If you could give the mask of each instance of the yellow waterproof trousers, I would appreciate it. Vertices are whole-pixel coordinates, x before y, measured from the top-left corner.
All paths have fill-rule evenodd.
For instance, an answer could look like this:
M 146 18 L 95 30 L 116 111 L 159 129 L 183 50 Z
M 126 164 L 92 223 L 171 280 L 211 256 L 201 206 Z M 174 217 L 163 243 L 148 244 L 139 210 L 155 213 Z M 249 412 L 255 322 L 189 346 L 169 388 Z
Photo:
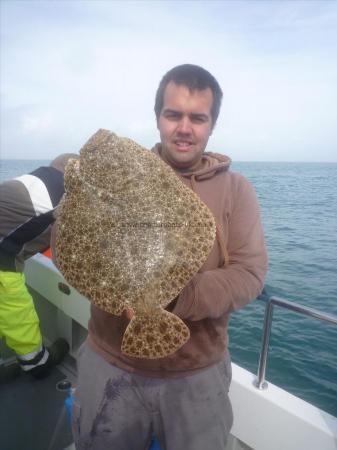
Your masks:
M 0 338 L 4 339 L 7 346 L 13 350 L 18 355 L 26 355 L 39 349 L 42 343 L 42 338 L 38 318 L 31 295 L 29 293 L 25 283 L 25 277 L 23 273 L 0 271 Z

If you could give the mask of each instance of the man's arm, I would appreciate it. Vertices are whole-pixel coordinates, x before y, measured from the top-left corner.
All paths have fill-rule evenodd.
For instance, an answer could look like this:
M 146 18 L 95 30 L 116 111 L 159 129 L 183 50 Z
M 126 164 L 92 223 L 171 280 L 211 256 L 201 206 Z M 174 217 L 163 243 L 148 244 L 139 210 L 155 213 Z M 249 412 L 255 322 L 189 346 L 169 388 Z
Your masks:
M 217 318 L 230 311 L 241 308 L 259 295 L 262 290 L 267 269 L 267 256 L 257 200 L 254 189 L 247 180 L 242 177 L 234 195 L 232 213 L 229 219 L 228 228 L 228 243 L 229 265 L 219 268 L 198 273 L 182 291 L 172 312 L 183 319 L 196 321 L 206 318 Z

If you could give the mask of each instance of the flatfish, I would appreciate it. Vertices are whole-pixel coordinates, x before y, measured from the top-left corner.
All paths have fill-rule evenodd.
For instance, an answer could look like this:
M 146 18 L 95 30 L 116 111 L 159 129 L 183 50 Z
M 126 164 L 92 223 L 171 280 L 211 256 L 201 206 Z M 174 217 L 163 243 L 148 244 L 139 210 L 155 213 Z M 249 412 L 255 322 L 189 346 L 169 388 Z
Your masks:
M 60 204 L 57 216 L 56 247 L 56 262 L 67 281 L 98 307 L 111 314 L 120 315 L 127 308 L 133 308 L 134 314 L 124 333 L 121 350 L 126 355 L 138 358 L 153 359 L 168 356 L 183 346 L 190 337 L 189 328 L 180 318 L 164 309 L 190 281 L 206 260 L 213 246 L 215 237 L 215 222 L 212 213 L 196 194 L 183 183 L 171 168 L 156 155 L 127 138 L 121 138 L 108 130 L 98 130 L 81 149 L 79 160 L 70 160 L 65 170 L 65 194 Z

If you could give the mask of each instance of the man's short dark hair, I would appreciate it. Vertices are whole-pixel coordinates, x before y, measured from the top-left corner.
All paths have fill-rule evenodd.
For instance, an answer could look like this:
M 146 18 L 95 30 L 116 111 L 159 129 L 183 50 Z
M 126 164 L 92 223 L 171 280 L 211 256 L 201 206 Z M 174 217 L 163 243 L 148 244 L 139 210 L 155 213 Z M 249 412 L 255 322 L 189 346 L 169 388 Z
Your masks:
M 211 110 L 212 126 L 214 127 L 220 111 L 221 102 L 223 94 L 219 84 L 213 75 L 206 70 L 199 66 L 190 64 L 183 64 L 175 67 L 166 73 L 162 79 L 156 92 L 155 105 L 154 110 L 158 122 L 164 101 L 164 93 L 167 86 L 171 81 L 178 85 L 184 85 L 192 92 L 196 90 L 203 90 L 210 88 L 213 95 L 213 102 Z

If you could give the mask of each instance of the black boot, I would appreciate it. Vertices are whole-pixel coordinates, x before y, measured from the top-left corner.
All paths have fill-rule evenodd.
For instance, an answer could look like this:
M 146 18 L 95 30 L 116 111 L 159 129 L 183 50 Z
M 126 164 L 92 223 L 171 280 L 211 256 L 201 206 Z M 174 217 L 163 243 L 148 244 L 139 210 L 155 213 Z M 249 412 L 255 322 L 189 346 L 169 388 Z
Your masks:
M 41 379 L 47 377 L 50 373 L 53 367 L 61 363 L 64 358 L 69 351 L 69 345 L 66 340 L 62 338 L 58 338 L 49 348 L 47 348 L 49 354 L 47 361 L 43 364 L 37 366 L 27 372 L 37 379 Z

